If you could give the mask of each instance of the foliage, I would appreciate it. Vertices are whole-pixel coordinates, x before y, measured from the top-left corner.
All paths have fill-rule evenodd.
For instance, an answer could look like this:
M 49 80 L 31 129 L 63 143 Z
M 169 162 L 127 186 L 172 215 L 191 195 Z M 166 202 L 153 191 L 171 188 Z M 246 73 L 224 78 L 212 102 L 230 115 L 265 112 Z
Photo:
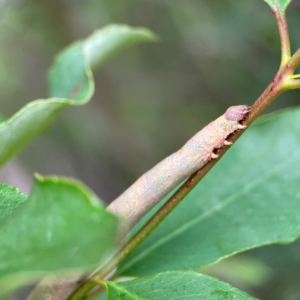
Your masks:
M 143 300 L 158 299 L 164 300 L 171 299 L 194 299 L 197 294 L 197 299 L 201 300 L 212 299 L 232 299 L 249 300 L 254 298 L 238 290 L 223 282 L 221 282 L 216 279 L 193 272 L 181 271 L 183 272 L 167 272 L 154 275 L 121 283 L 116 283 L 110 282 L 104 283 L 107 288 L 107 300 L 120 299 L 128 300 L 133 299 L 145 299 Z
M 0 253 L 1 262 L 0 273 L 0 292 L 5 294 L 7 287 L 7 277 L 12 281 L 21 280 L 18 275 L 22 274 L 22 283 L 46 275 L 50 272 L 84 270 L 103 262 L 114 248 L 116 243 L 117 219 L 106 211 L 92 192 L 77 181 L 53 177 L 45 177 L 37 176 L 31 193 L 23 204 L 25 196 L 16 189 L 12 192 L 10 187 L 2 186 L 2 191 L 19 205 L 14 208 L 15 212 L 13 216 L 7 214 L 5 226 L 1 226 Z M 13 204 L 6 201 L 6 209 Z M 79 243 L 78 236 L 82 236 Z
M 299 198 L 298 185 L 300 174 L 298 166 L 299 152 L 300 109 L 294 109 L 277 112 L 257 120 L 236 143 L 217 165 L 185 199 L 164 221 L 157 212 L 168 199 L 163 200 L 158 206 L 148 213 L 138 226 L 143 230 L 145 222 L 152 216 L 158 216 L 157 224 L 145 233 L 139 231 L 125 246 L 119 243 L 118 234 L 122 220 L 111 214 L 91 191 L 78 181 L 61 177 L 43 177 L 36 174 L 32 192 L 27 196 L 11 185 L 0 184 L 0 256 L 2 263 L 0 267 L 0 298 L 18 287 L 49 274 L 63 276 L 72 272 L 79 274 L 97 269 L 91 277 L 79 287 L 69 299 L 74 300 L 83 299 L 96 285 L 100 286 L 90 296 L 94 298 L 106 288 L 106 299 L 219 299 L 256 299 L 224 282 L 194 271 L 250 249 L 272 244 L 294 242 L 300 235 Z M 152 42 L 157 40 L 156 36 L 147 29 L 118 25 L 112 25 L 96 32 L 85 40 L 73 43 L 59 54 L 49 72 L 48 82 L 51 98 L 36 100 L 28 104 L 10 118 L 0 120 L 0 162 L 2 166 L 53 122 L 64 108 L 88 103 L 94 93 L 94 82 L 93 73 L 118 53 L 131 46 L 144 42 Z M 271 94 L 275 88 L 282 89 L 268 100 L 268 104 L 284 90 L 300 87 L 299 76 L 293 74 L 300 61 L 298 51 L 291 59 L 286 28 L 279 23 L 284 57 L 279 72 L 275 78 L 279 78 L 277 87 L 275 79 L 267 91 Z M 291 0 L 265 0 L 282 22 L 285 18 L 285 11 Z M 124 282 L 116 280 L 125 276 L 142 277 Z M 115 267 L 119 267 L 110 279 L 103 280 Z M 268 98 L 264 93 L 261 101 Z M 290 66 L 295 68 L 289 73 Z
M 271 114 L 262 118 L 247 130 L 218 164 L 186 198 L 145 241 L 128 256 L 118 270 L 121 275 L 129 276 L 144 275 L 170 270 L 195 269 L 214 263 L 224 258 L 255 247 L 273 243 L 290 243 L 300 236 L 300 221 L 298 211 L 299 205 L 297 196 L 300 173 L 298 166 L 295 162 L 299 160 L 298 150 L 300 146 L 298 136 L 300 129 L 300 109 L 294 109 Z M 266 151 L 266 149 L 276 149 L 276 151 Z M 169 252 L 173 254 L 168 259 Z
M 81 105 L 87 103 L 93 95 L 94 87 L 91 70 L 101 66 L 108 59 L 123 49 L 140 42 L 152 41 L 156 38 L 149 31 L 142 29 L 131 29 L 125 26 L 109 26 L 95 33 L 84 42 L 75 43 L 62 52 L 57 58 L 54 65 L 50 71 L 49 79 L 50 95 L 54 98 L 37 100 L 30 103 L 9 119 L 0 125 L 0 138 L 3 142 L 0 146 L 0 165 L 4 164 L 10 157 L 21 149 L 32 139 L 49 125 L 61 110 L 70 105 Z
M 273 9 L 277 9 L 278 7 L 282 14 L 285 10 L 291 1 L 292 0 L 265 0 L 270 6 Z

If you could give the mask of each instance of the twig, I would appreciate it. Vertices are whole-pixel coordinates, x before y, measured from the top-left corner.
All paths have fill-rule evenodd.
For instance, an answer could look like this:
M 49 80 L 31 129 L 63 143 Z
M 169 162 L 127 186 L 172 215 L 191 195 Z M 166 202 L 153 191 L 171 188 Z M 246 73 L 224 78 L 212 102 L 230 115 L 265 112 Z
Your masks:
M 93 276 L 78 289 L 73 294 L 68 300 L 79 300 L 96 286 L 95 282 L 103 280 L 104 276 L 110 272 L 116 266 L 127 256 L 145 239 L 186 196 L 209 171 L 219 159 L 208 162 L 202 169 L 201 169 L 190 177 L 178 190 L 158 211 L 122 249 L 116 254 L 114 259 L 105 267 Z M 244 121 L 244 125 L 248 126 L 261 114 L 264 109 L 272 103 L 272 101 L 288 88 L 286 80 L 294 71 L 290 64 L 287 65 L 279 69 L 278 73 L 266 89 L 253 105 L 248 116 Z M 228 141 L 235 142 L 244 131 L 235 132 Z M 224 155 L 228 148 L 224 147 L 218 153 L 220 159 Z
M 300 87 L 300 79 L 294 80 L 293 78 L 292 80 L 288 80 L 286 83 L 286 86 L 290 89 L 299 89 Z
M 289 63 L 290 66 L 294 71 L 300 63 L 300 49 L 298 49 L 294 54 L 290 60 Z
M 89 300 L 96 299 L 94 298 L 100 294 L 105 291 L 105 287 L 101 285 L 100 285 L 98 289 L 91 293 L 83 299 L 85 300 Z
M 115 256 L 104 268 L 95 274 L 79 287 L 69 298 L 69 300 L 80 300 L 92 290 L 96 286 L 96 282 L 100 281 L 139 245 L 167 216 L 185 197 L 199 182 L 210 170 L 225 153 L 229 147 L 224 147 L 219 150 L 218 154 L 219 158 L 208 162 L 203 168 L 193 174 L 155 214 L 138 232 Z M 280 34 L 282 51 L 282 56 L 280 68 L 275 77 L 262 94 L 254 103 L 248 116 L 244 121 L 244 125 L 249 126 L 280 94 L 286 90 L 294 88 L 300 88 L 300 80 L 295 79 L 297 75 L 293 77 L 293 73 L 300 62 L 300 48 L 291 58 L 290 49 L 290 45 L 286 20 L 284 14 L 281 14 L 277 9 L 274 13 L 278 24 Z M 244 131 L 237 131 L 228 140 L 233 143 L 242 135 Z M 97 294 L 96 290 L 90 297 Z
M 287 21 L 286 22 L 285 12 L 281 13 L 279 8 L 277 5 L 277 8 L 272 10 L 272 12 L 275 16 L 278 25 L 281 43 L 281 67 L 285 65 L 287 61 L 291 58 L 291 54 L 289 37 Z

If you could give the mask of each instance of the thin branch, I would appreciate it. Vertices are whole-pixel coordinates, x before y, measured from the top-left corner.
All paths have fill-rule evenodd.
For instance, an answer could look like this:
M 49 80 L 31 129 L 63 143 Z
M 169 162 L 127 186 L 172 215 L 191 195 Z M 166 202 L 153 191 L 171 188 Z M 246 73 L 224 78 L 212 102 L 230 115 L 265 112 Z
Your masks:
M 218 160 L 212 160 L 206 164 L 203 168 L 193 174 L 155 214 L 138 232 L 115 256 L 108 264 L 79 287 L 68 300 L 80 300 L 92 290 L 97 285 L 95 282 L 100 281 L 120 263 L 125 258 L 151 233 L 200 181 L 210 170 L 225 153 L 229 147 L 224 147 L 218 151 Z M 295 79 L 291 80 L 294 71 L 300 63 L 300 49 L 291 57 L 290 46 L 287 22 L 284 14 L 280 14 L 279 10 L 272 12 L 274 13 L 278 24 L 281 40 L 282 56 L 280 68 L 275 77 L 266 89 L 253 105 L 249 114 L 245 120 L 244 125 L 248 126 L 285 90 L 293 88 L 300 88 L 300 80 Z M 231 136 L 229 141 L 233 143 L 242 135 L 244 131 L 238 131 Z M 94 294 L 90 294 L 89 299 Z M 297 74 L 294 78 L 298 78 Z
M 297 68 L 300 63 L 300 47 L 294 54 L 288 63 L 290 65 L 291 69 L 295 71 L 296 67 Z
M 67 299 L 72 300 L 81 300 L 87 297 L 84 297 L 97 285 L 93 280 L 87 279 L 84 283 L 75 290 L 74 291 Z
M 275 8 L 277 9 L 272 10 L 272 12 L 275 16 L 278 26 L 280 35 L 281 45 L 281 66 L 284 66 L 288 61 L 291 57 L 290 42 L 289 38 L 288 27 L 285 15 L 284 13 L 281 13 L 279 7 Z
M 115 256 L 113 260 L 109 262 L 109 264 L 95 274 L 89 279 L 78 289 L 73 294 L 68 300 L 80 300 L 83 296 L 88 294 L 95 286 L 96 282 L 100 281 L 138 246 L 167 216 L 185 197 L 209 171 L 225 153 L 229 147 L 223 147 L 218 153 L 219 159 L 210 161 L 201 169 L 193 174 L 158 211 L 138 232 Z M 289 65 L 282 67 L 267 88 L 252 106 L 249 114 L 244 122 L 244 125 L 249 126 L 262 112 L 268 106 L 287 88 L 285 84 L 285 79 L 291 75 L 291 69 Z M 235 142 L 244 131 L 237 131 L 230 137 L 229 141 Z
M 99 285 L 99 288 L 91 293 L 87 296 L 86 296 L 84 300 L 91 300 L 96 298 L 96 296 L 97 296 L 105 291 L 105 287 L 103 285 Z
M 117 257 L 117 261 L 120 262 L 140 244 L 184 198 L 198 183 L 227 151 L 229 147 L 223 147 L 218 153 L 219 158 L 216 160 L 211 160 L 201 169 L 193 174 L 169 199 L 158 211 L 123 248 L 119 253 Z M 263 93 L 256 101 L 252 107 L 250 112 L 243 125 L 249 126 L 261 113 L 265 108 L 271 104 L 273 100 L 279 96 L 285 89 L 283 82 L 283 74 L 287 71 L 285 70 L 278 73 L 276 77 Z M 239 131 L 232 135 L 229 141 L 234 142 L 239 138 L 244 131 Z M 96 274 L 94 278 L 100 279 Z
M 90 293 L 96 286 L 100 286 L 100 291 L 103 291 L 103 286 L 101 285 L 101 281 L 112 279 L 112 281 L 115 277 L 114 276 L 116 265 L 118 264 L 119 260 L 117 260 L 117 255 L 119 254 L 116 254 L 111 260 L 98 271 L 94 274 L 93 274 L 89 277 L 76 289 L 73 292 L 67 299 L 70 300 L 82 300 L 82 299 L 86 300 L 93 299 L 91 295 L 95 296 L 94 292 Z

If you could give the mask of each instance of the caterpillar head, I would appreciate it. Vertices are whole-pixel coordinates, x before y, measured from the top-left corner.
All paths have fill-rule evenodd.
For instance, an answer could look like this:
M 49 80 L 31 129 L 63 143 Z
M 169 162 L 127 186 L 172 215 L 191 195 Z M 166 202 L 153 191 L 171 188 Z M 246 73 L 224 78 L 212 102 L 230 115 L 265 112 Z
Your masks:
M 238 106 L 232 106 L 228 108 L 225 114 L 226 119 L 230 121 L 238 121 L 236 122 L 242 121 L 249 112 L 250 111 L 250 107 L 245 105 L 240 105 Z

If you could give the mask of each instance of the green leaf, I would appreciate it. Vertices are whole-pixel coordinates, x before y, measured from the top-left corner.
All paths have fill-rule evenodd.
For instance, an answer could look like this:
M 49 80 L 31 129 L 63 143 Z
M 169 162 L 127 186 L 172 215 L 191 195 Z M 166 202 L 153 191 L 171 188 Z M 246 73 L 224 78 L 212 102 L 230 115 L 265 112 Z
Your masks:
M 0 124 L 6 120 L 6 118 L 2 115 L 0 113 Z
M 109 59 L 122 50 L 137 43 L 154 41 L 157 38 L 148 30 L 141 28 L 134 29 L 123 25 L 112 25 L 96 32 L 84 41 L 75 43 L 63 51 L 57 58 L 54 65 L 50 71 L 49 76 L 50 96 L 56 98 L 42 99 L 31 102 L 9 119 L 0 124 L 0 165 L 2 165 L 25 146 L 31 140 L 46 128 L 61 111 L 66 107 L 70 105 L 82 105 L 88 102 L 92 96 L 94 91 L 94 85 L 91 71 L 102 65 Z
M 3 225 L 21 205 L 27 198 L 27 196 L 22 193 L 16 188 L 6 184 L 0 184 L 0 226 L 4 226 Z
M 53 272 L 88 270 L 100 264 L 109 256 L 115 245 L 118 223 L 116 217 L 106 211 L 104 206 L 98 200 L 91 191 L 81 184 L 73 180 L 54 177 L 45 177 L 37 176 L 33 189 L 27 200 L 9 222 L 0 230 L 0 291 L 7 289 L 5 282 L 12 282 L 14 277 L 21 281 L 33 279 Z
M 107 288 L 107 300 L 113 300 L 117 299 L 128 300 L 170 300 L 175 299 L 202 300 L 236 300 L 249 300 L 254 298 L 235 288 L 226 283 L 220 281 L 214 278 L 193 272 L 184 271 L 180 272 L 167 272 L 129 281 L 116 283 L 117 282 L 104 282 Z
M 285 11 L 288 5 L 290 4 L 291 0 L 263 0 L 268 3 L 272 9 L 273 10 L 277 11 L 278 9 L 282 15 Z
M 151 234 L 148 238 L 127 257 L 119 269 L 119 274 L 132 276 L 145 275 L 168 270 L 196 269 L 211 264 L 245 250 L 273 243 L 291 243 L 300 236 L 300 170 L 299 166 L 300 156 L 300 108 L 294 109 L 270 115 L 259 120 L 255 125 L 251 126 L 201 182 L 186 198 Z

